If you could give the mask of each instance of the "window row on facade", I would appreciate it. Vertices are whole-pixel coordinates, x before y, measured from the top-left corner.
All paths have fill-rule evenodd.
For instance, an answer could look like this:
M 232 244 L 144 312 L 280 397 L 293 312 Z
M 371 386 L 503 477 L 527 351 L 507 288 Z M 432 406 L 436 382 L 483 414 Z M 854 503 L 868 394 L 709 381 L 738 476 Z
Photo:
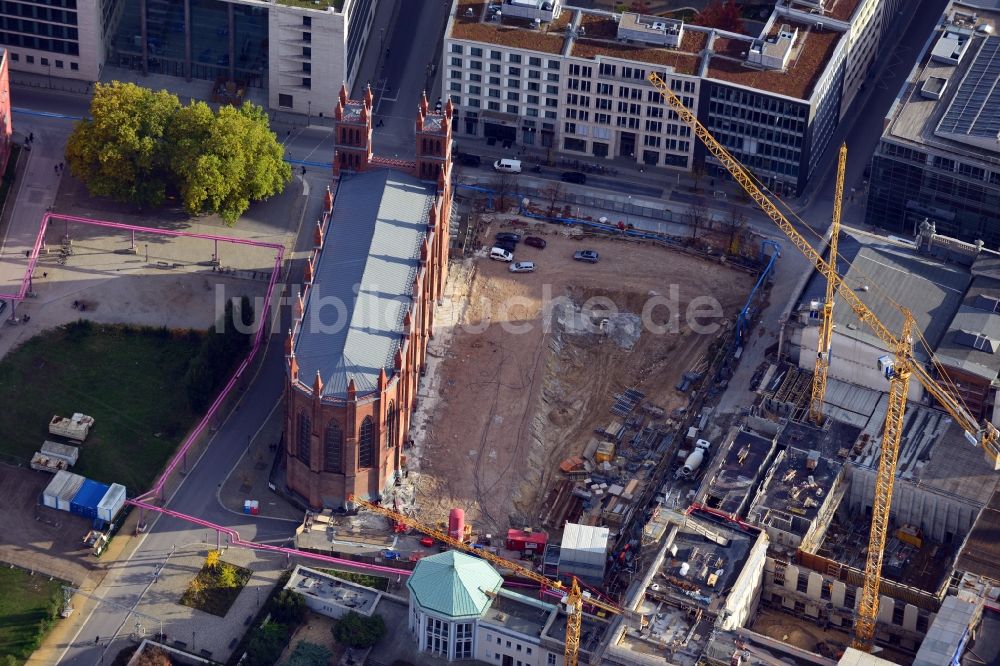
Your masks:
M 907 161 L 922 165 L 928 165 L 939 171 L 954 173 L 973 180 L 986 181 L 990 184 L 1000 186 L 1000 166 L 995 170 L 989 170 L 985 168 L 938 155 L 931 155 L 922 151 L 888 142 L 882 142 L 879 153 L 885 156 Z
M 32 49 L 75 56 L 79 56 L 79 44 L 75 41 L 63 41 L 59 39 L 53 39 L 31 35 L 24 35 L 17 33 L 0 31 L 0 41 L 9 49 L 13 47 Z M 77 29 L 73 29 L 74 34 Z
M 348 466 L 346 464 L 344 431 L 336 420 L 331 419 L 321 433 L 323 464 L 323 472 L 344 473 Z M 378 457 L 376 449 L 375 428 L 373 419 L 367 415 L 358 428 L 358 451 L 357 468 L 368 469 L 378 466 Z M 308 410 L 301 410 L 297 416 L 296 431 L 298 457 L 304 465 L 310 466 L 312 462 L 311 438 L 312 434 L 312 418 Z M 386 449 L 396 446 L 397 426 L 395 404 L 390 401 L 386 411 L 385 444 Z
M 44 67 L 53 65 L 58 69 L 64 69 L 66 64 L 62 59 L 55 59 L 51 60 L 45 57 L 40 57 L 38 60 L 40 65 Z M 14 52 L 10 52 L 10 60 L 13 62 L 20 62 L 21 58 L 21 54 Z M 36 60 L 34 55 L 29 54 L 24 56 L 26 64 L 35 64 Z M 70 71 L 79 71 L 79 63 L 70 61 L 69 65 Z

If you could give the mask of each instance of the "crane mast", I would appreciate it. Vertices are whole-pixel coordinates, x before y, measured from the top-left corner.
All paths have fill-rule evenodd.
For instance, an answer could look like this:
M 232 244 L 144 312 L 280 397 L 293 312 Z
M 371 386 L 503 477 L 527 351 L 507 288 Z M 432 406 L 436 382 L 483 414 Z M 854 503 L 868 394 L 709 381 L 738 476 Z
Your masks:
M 866 650 L 871 648 L 877 618 L 882 561 L 890 513 L 897 455 L 903 426 L 907 394 L 911 377 L 916 379 L 964 429 L 968 439 L 982 447 L 987 459 L 995 470 L 1000 469 L 1000 433 L 990 421 L 980 424 L 958 397 L 939 384 L 913 356 L 913 316 L 908 310 L 903 309 L 904 323 L 902 334 L 898 336 L 887 328 L 836 271 L 836 256 L 831 254 L 831 261 L 827 262 L 808 242 L 761 189 L 743 165 L 722 146 L 673 92 L 662 78 L 654 72 L 647 79 L 661 94 L 671 109 L 689 126 L 711 155 L 718 159 L 736 181 L 820 273 L 828 278 L 827 304 L 831 302 L 828 280 L 833 279 L 841 297 L 851 308 L 860 321 L 867 325 L 892 353 L 879 359 L 879 367 L 889 382 L 889 400 L 877 475 L 869 546 L 861 599 L 855 624 L 855 646 Z M 839 203 L 841 196 L 839 192 L 835 200 Z
M 839 153 L 829 249 L 829 262 L 826 273 L 826 289 L 825 298 L 822 308 L 818 337 L 817 354 L 814 370 L 809 415 L 811 421 L 820 426 L 823 420 L 823 406 L 826 389 L 832 342 L 834 298 L 836 291 L 838 245 L 846 168 L 847 150 L 846 144 L 842 144 Z

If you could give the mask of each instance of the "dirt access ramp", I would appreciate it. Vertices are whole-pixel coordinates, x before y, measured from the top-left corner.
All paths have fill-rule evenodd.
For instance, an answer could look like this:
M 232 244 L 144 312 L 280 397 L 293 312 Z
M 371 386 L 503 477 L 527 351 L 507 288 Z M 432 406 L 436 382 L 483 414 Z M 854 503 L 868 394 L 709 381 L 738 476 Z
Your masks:
M 434 380 L 439 392 L 416 451 L 411 452 L 416 504 L 423 521 L 444 522 L 451 507 L 462 507 L 478 533 L 503 534 L 508 527 L 533 526 L 548 487 L 558 472 L 558 463 L 568 456 L 581 454 L 594 429 L 608 425 L 613 395 L 631 386 L 645 393 L 648 401 L 667 410 L 686 405 L 687 397 L 674 389 L 682 374 L 698 365 L 744 304 L 756 277 L 720 263 L 650 244 L 579 236 L 539 226 L 528 233 L 543 236 L 549 244 L 543 251 L 519 244 L 514 260 L 536 262 L 534 274 L 511 274 L 507 264 L 480 257 L 460 278 L 468 283 L 467 303 Z M 696 333 L 686 323 L 685 312 L 695 298 L 705 305 L 716 301 L 723 315 L 715 333 Z M 597 249 L 601 260 L 595 265 L 572 260 L 575 250 Z M 653 299 L 660 303 L 648 319 L 661 330 L 642 325 L 641 315 Z M 679 314 L 676 331 L 670 325 L 672 312 Z

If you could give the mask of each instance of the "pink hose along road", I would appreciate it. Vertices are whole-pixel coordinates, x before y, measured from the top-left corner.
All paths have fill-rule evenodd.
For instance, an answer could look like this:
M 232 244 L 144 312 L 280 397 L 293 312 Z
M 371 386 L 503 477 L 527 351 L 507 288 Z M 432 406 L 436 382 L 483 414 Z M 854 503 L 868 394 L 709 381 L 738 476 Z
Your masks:
M 371 565 L 334 557 L 300 551 L 296 549 L 244 541 L 235 530 L 197 518 L 153 505 L 143 500 L 162 496 L 163 489 L 170 475 L 175 471 L 197 439 L 205 430 L 261 348 L 268 327 L 262 323 L 258 327 L 248 356 L 240 364 L 201 420 L 185 439 L 151 489 L 128 503 L 141 509 L 167 515 L 226 534 L 233 546 L 300 557 L 387 574 L 409 575 L 411 571 L 385 566 Z M 274 266 L 265 297 L 265 308 L 258 318 L 258 323 L 267 321 L 270 308 L 270 301 L 281 270 L 285 249 L 283 245 L 218 235 L 159 229 L 75 216 L 47 213 L 43 218 L 30 257 L 28 266 L 18 294 L 0 294 L 0 298 L 23 301 L 30 289 L 32 275 L 36 267 L 47 229 L 53 219 L 85 225 L 153 235 L 193 238 L 272 249 L 276 252 Z

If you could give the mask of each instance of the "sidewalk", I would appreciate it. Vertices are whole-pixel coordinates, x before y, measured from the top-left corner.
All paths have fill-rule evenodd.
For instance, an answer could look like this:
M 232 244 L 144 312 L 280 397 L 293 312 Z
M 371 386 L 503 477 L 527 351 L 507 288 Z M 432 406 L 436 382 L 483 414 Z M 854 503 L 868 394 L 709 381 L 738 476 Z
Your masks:
M 255 500 L 259 502 L 260 517 L 287 520 L 299 525 L 303 518 L 303 512 L 268 487 L 269 473 L 273 461 L 278 452 L 277 445 L 281 438 L 283 427 L 283 409 L 273 409 L 271 416 L 247 447 L 246 452 L 224 482 L 219 493 L 219 499 L 225 508 L 233 513 L 243 514 L 245 500 Z

